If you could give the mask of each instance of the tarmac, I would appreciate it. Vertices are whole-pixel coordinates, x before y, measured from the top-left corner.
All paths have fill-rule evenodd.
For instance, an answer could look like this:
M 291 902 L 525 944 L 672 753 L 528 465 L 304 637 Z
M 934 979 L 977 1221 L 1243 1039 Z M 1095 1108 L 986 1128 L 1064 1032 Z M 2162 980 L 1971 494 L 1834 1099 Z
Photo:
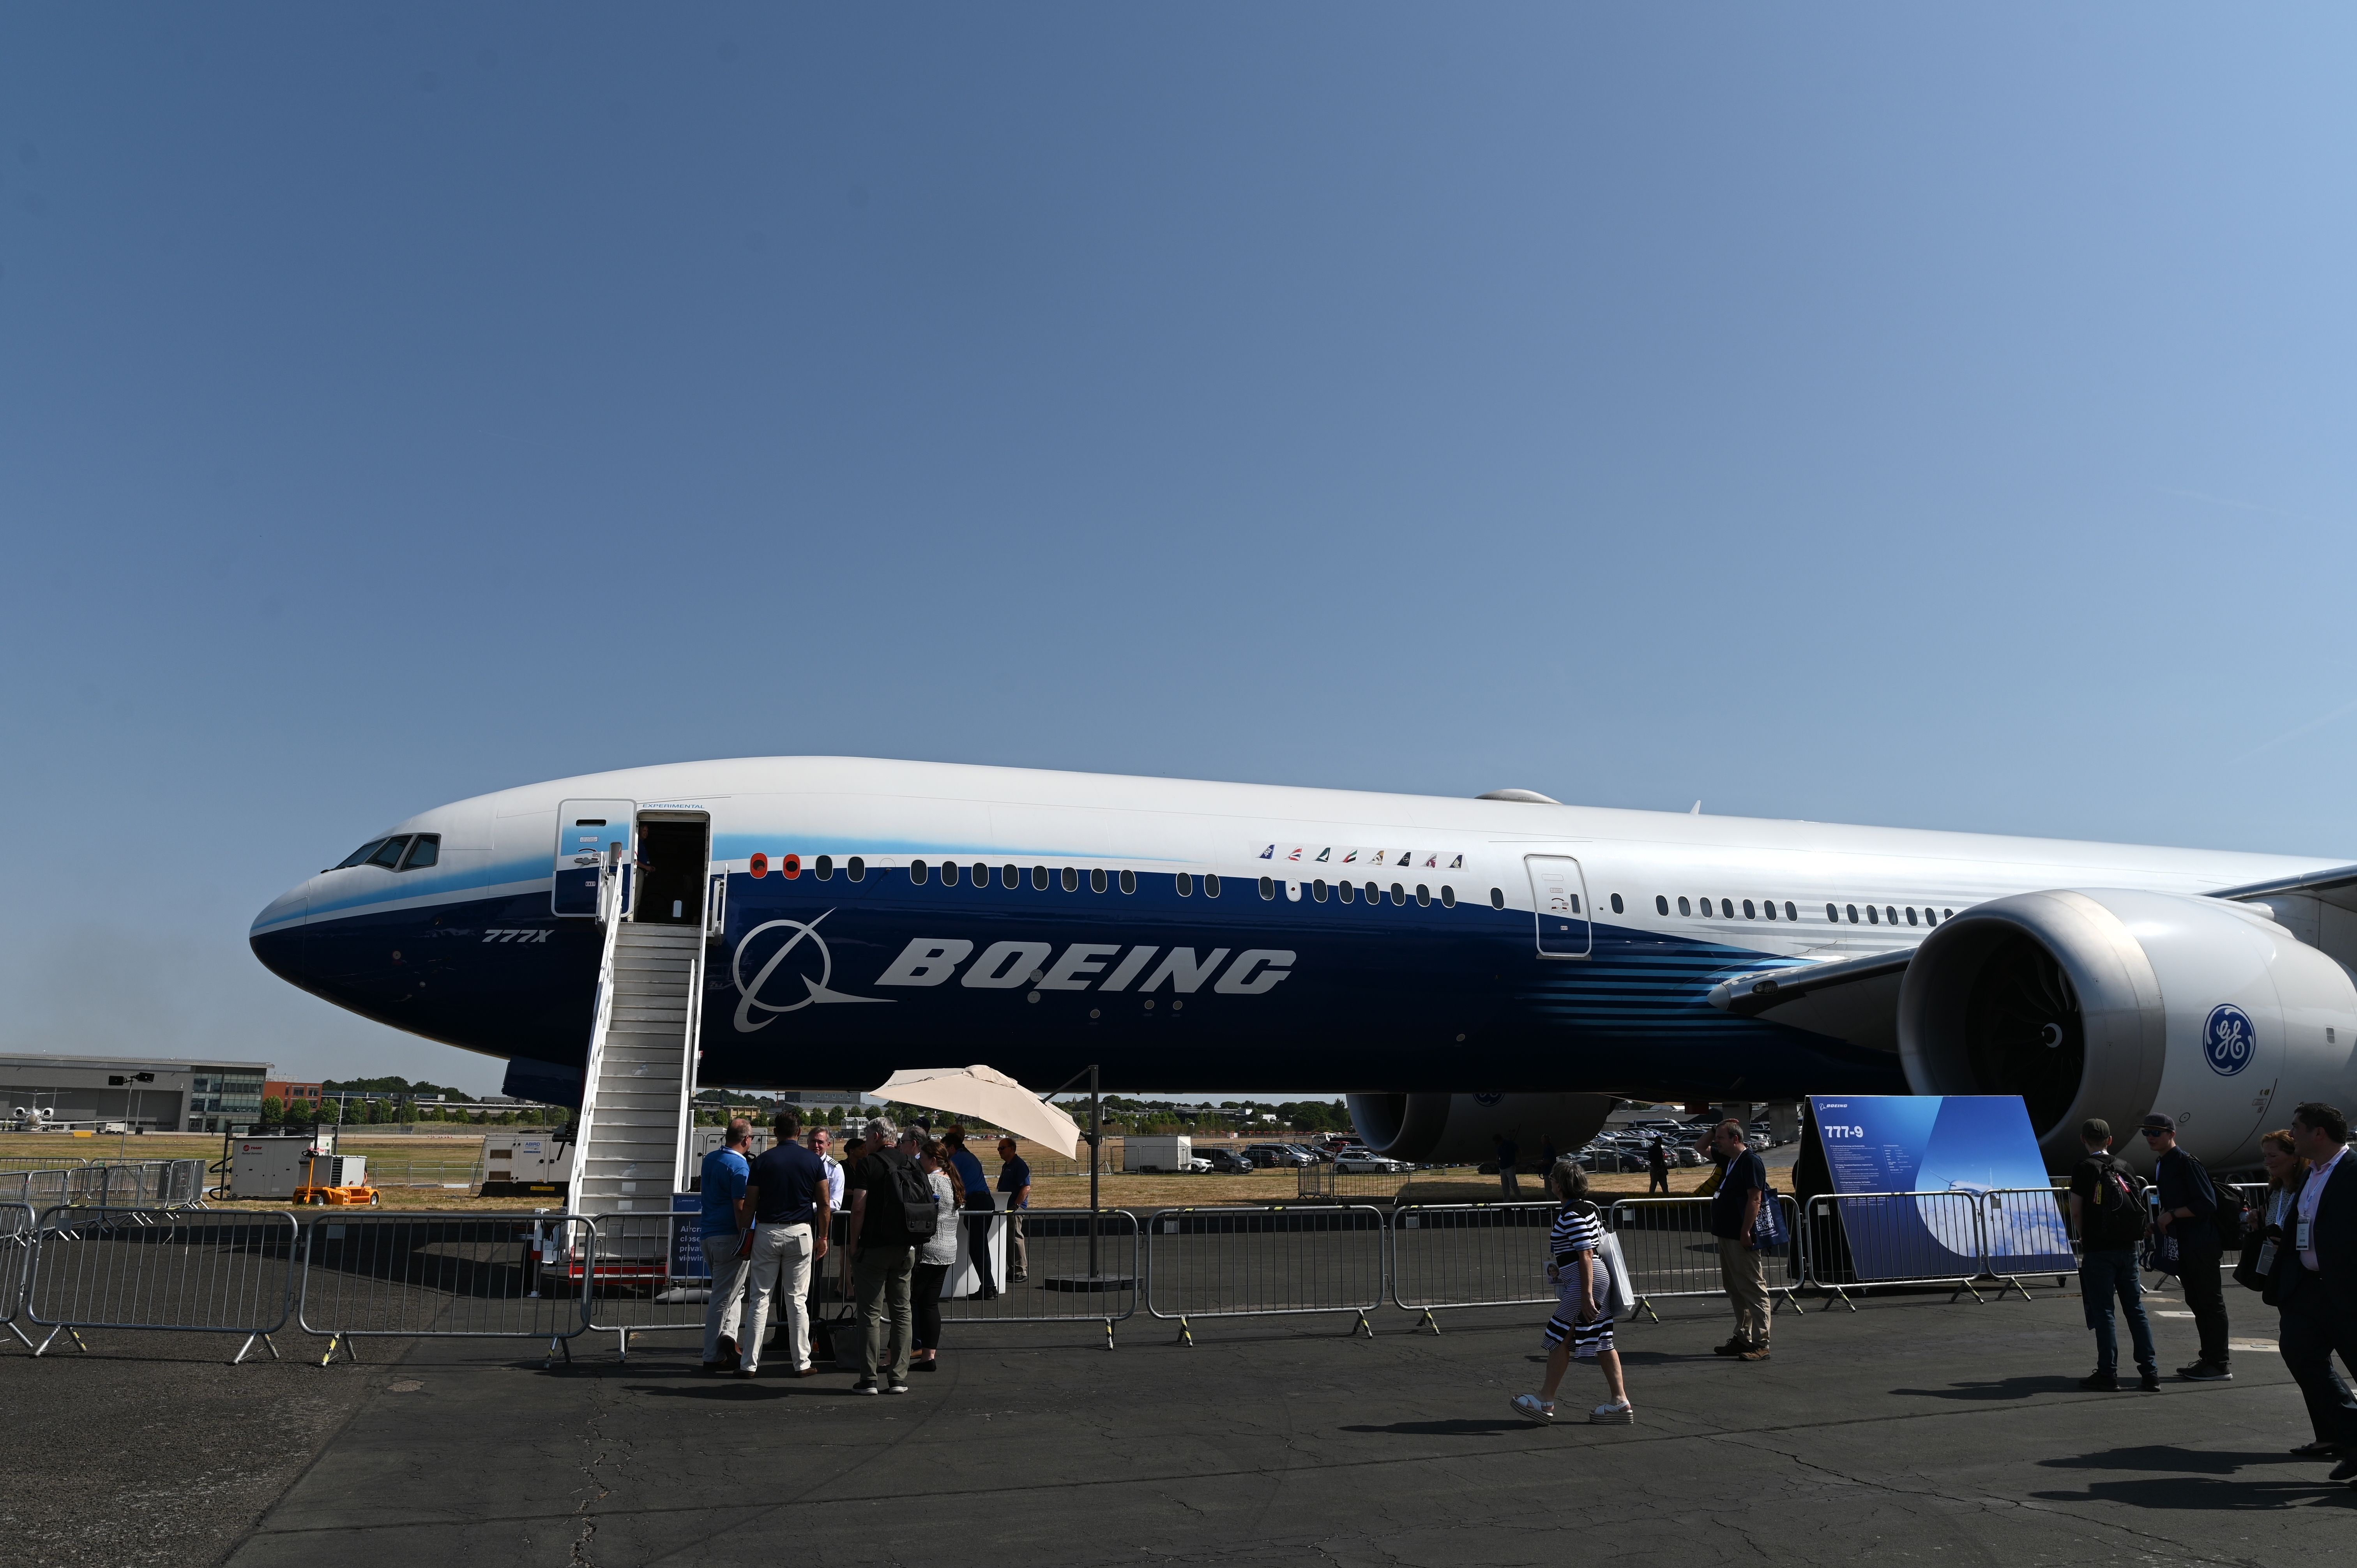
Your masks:
M 648 1564 L 823 1558 L 833 1567 L 969 1556 L 1001 1563 L 1507 1564 L 1647 1553 L 1689 1564 L 1778 1563 L 2269 1563 L 2339 1553 L 2357 1522 L 2357 1493 L 2286 1450 L 2310 1435 L 2256 1298 L 2238 1301 L 2236 1380 L 2099 1396 L 2074 1386 L 2093 1359 L 2075 1294 L 2046 1285 L 2033 1301 L 1950 1302 L 1944 1291 L 1868 1297 L 1858 1312 L 1780 1309 L 1772 1359 L 1749 1365 L 1710 1354 L 1730 1326 L 1722 1303 L 1687 1298 L 1619 1330 L 1639 1423 L 1591 1428 L 1577 1417 L 1600 1397 L 1600 1378 L 1576 1365 L 1565 1387 L 1566 1423 L 1537 1429 L 1510 1413 L 1509 1396 L 1537 1385 L 1539 1308 L 1444 1313 L 1437 1337 L 1386 1309 L 1370 1340 L 1339 1319 L 1196 1319 L 1191 1348 L 1163 1321 L 1132 1318 L 1109 1353 L 1096 1326 L 952 1325 L 940 1374 L 915 1377 L 909 1396 L 852 1397 L 847 1374 L 740 1382 L 703 1373 L 687 1335 L 641 1337 L 620 1364 L 609 1337 L 583 1336 L 569 1367 L 512 1342 L 368 1342 L 366 1364 L 317 1365 L 318 1343 L 283 1334 L 284 1361 L 228 1366 L 229 1337 L 90 1332 L 90 1354 L 0 1352 L 9 1461 L 0 1563 L 33 1564 Z M 2192 1359 L 2192 1323 L 2158 1318 L 2164 1368 Z

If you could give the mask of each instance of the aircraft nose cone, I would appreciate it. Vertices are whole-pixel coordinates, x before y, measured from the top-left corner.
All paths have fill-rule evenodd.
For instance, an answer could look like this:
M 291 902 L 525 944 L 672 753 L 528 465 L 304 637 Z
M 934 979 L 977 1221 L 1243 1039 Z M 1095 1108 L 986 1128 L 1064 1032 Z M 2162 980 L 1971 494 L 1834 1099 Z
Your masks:
M 274 898 L 255 918 L 250 931 L 249 943 L 257 959 L 274 974 L 291 983 L 307 989 L 303 958 L 309 886 L 307 882 Z

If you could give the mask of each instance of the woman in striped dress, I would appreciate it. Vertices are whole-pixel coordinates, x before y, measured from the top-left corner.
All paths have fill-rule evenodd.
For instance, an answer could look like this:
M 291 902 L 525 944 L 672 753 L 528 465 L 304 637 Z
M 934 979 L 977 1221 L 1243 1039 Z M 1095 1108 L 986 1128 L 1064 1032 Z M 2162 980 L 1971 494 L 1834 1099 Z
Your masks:
M 1552 1166 L 1545 1183 L 1560 1206 L 1550 1232 L 1547 1279 L 1559 1287 L 1559 1302 L 1544 1332 L 1548 1356 L 1542 1391 L 1515 1395 L 1512 1407 L 1525 1419 L 1543 1425 L 1555 1419 L 1555 1395 L 1572 1358 L 1594 1360 L 1603 1371 L 1609 1400 L 1590 1412 L 1591 1423 L 1625 1424 L 1634 1421 L 1613 1338 L 1614 1319 L 1605 1309 L 1605 1272 L 1597 1259 L 1597 1244 L 1602 1230 L 1598 1210 L 1587 1199 L 1588 1185 L 1586 1171 L 1568 1160 Z

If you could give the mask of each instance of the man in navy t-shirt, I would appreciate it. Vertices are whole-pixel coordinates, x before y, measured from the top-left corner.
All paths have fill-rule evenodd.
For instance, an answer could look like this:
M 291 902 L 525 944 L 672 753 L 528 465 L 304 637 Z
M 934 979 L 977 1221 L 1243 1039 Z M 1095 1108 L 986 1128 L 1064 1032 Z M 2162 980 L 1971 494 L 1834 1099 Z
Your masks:
M 1763 1202 L 1775 1201 L 1769 1189 L 1764 1162 L 1749 1146 L 1742 1122 L 1729 1117 L 1714 1127 L 1710 1134 L 1711 1155 L 1723 1169 L 1712 1199 L 1711 1223 L 1721 1262 L 1723 1283 L 1738 1320 L 1735 1335 L 1715 1352 L 1752 1362 L 1769 1358 L 1770 1309 L 1763 1259 L 1758 1248 L 1756 1229 Z
M 826 1252 L 830 1203 L 829 1184 L 820 1156 L 799 1143 L 800 1115 L 790 1109 L 776 1115 L 772 1147 L 752 1162 L 744 1201 L 754 1219 L 754 1239 L 748 1268 L 750 1298 L 738 1378 L 751 1378 L 757 1372 L 771 1293 L 781 1294 L 792 1376 L 806 1377 L 813 1373 L 808 1302 L 811 1268 Z
M 973 1213 L 965 1221 L 969 1260 L 977 1273 L 977 1299 L 995 1299 L 998 1293 L 992 1264 L 990 1230 L 996 1211 L 986 1174 L 978 1157 L 967 1148 L 963 1125 L 952 1125 L 943 1134 L 940 1142 L 963 1188 L 962 1208 Z
M 1028 1209 L 1032 1178 L 1028 1163 L 1020 1158 L 1016 1139 L 1003 1135 L 996 1148 L 1003 1164 L 996 1189 L 1007 1195 L 1006 1230 L 1010 1283 L 1024 1283 L 1028 1277 L 1028 1253 L 1020 1211 Z
M 711 1276 L 704 1349 L 704 1365 L 708 1370 L 737 1370 L 739 1354 L 737 1337 L 741 1317 L 746 1280 L 746 1260 L 738 1256 L 741 1241 L 741 1211 L 749 1167 L 746 1154 L 752 1133 L 748 1121 L 735 1117 L 726 1126 L 724 1145 L 705 1155 L 701 1167 L 701 1245 Z

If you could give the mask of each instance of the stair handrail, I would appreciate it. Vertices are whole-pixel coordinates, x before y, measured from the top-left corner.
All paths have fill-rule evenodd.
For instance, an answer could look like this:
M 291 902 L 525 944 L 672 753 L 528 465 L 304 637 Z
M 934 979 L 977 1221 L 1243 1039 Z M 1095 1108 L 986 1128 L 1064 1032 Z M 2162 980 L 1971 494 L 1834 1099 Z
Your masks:
M 579 1211 L 588 1169 L 588 1154 L 596 1109 L 596 1090 L 613 1013 L 619 938 L 624 920 L 622 869 L 609 854 L 608 863 L 601 868 L 597 912 L 604 932 L 593 1015 L 593 1026 L 585 1069 L 580 1108 L 575 1119 L 573 1173 L 568 1188 L 567 1208 Z

